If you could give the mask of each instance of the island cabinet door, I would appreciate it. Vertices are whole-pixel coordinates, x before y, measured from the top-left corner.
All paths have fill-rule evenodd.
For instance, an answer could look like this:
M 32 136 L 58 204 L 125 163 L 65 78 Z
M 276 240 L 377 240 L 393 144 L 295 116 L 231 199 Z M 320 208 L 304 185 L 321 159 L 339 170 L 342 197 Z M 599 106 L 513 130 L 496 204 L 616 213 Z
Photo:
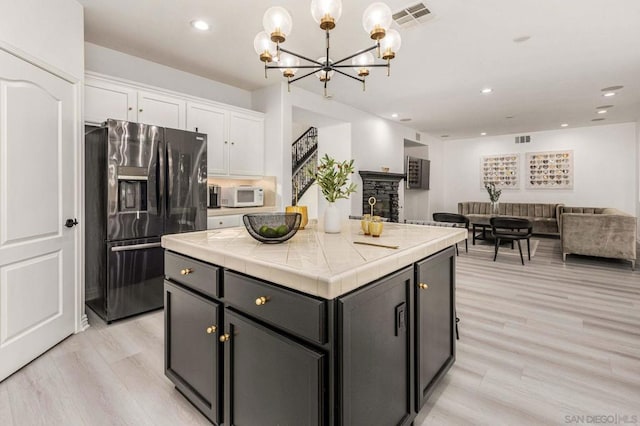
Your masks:
M 215 424 L 220 424 L 221 384 L 219 376 L 219 363 L 222 353 L 221 347 L 218 341 L 218 335 L 222 328 L 220 317 L 222 310 L 218 303 L 165 280 L 165 374 L 175 385 L 178 390 L 188 399 L 208 418 Z
M 225 364 L 225 425 L 280 425 L 301 426 L 322 425 L 326 423 L 326 399 L 325 395 L 326 355 L 289 338 L 267 327 L 260 325 L 230 309 L 225 309 L 225 331 L 219 338 L 224 342 Z
M 404 269 L 339 299 L 338 306 L 339 329 L 343 330 L 340 338 L 342 372 L 340 382 L 342 398 L 341 424 L 352 426 L 382 426 L 410 424 L 414 417 L 412 410 L 412 386 L 413 380 L 411 359 L 412 347 L 411 328 L 409 322 L 412 300 L 413 266 Z
M 415 296 L 416 306 L 415 313 L 416 321 L 416 411 L 420 410 L 436 385 L 452 365 L 455 359 L 455 253 L 453 248 L 449 248 L 431 257 L 416 263 L 416 275 Z

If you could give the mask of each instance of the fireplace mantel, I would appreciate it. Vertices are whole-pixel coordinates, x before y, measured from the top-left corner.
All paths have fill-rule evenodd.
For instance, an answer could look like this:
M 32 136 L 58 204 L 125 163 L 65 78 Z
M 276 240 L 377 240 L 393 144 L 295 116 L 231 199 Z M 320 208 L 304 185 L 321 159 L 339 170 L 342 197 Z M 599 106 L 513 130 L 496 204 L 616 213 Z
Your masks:
M 401 173 L 396 173 L 376 171 L 364 171 L 360 170 L 359 173 L 363 180 L 367 179 L 377 181 L 391 181 L 398 182 L 403 179 L 405 179 L 406 175 Z

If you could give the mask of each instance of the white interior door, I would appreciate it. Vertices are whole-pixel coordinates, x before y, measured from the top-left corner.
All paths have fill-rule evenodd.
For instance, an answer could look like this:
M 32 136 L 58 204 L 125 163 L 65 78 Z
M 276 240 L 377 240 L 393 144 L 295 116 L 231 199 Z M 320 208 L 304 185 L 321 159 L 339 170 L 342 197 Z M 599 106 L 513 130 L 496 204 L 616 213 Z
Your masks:
M 59 78 L 0 49 L 0 381 L 69 335 L 74 332 L 75 306 L 75 265 L 76 259 L 75 228 L 64 227 L 65 219 L 74 217 L 75 200 L 74 151 L 76 99 L 74 85 Z

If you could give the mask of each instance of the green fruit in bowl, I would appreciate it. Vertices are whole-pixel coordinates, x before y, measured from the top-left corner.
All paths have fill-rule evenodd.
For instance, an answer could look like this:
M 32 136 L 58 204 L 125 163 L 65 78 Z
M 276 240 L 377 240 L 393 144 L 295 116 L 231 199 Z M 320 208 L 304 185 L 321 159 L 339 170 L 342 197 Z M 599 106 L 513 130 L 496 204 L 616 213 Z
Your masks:
M 289 231 L 289 229 L 286 224 L 281 224 L 283 225 L 278 226 L 275 230 L 278 236 L 282 236 L 286 235 Z
M 267 233 L 270 228 L 266 225 L 264 225 L 259 228 L 258 233 L 261 235 L 266 236 Z

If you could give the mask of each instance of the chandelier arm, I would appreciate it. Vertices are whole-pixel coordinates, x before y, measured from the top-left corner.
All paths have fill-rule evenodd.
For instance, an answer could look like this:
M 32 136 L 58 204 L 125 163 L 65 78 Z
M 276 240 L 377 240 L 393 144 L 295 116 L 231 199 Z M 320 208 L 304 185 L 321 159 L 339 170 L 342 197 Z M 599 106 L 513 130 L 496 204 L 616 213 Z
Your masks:
M 332 70 L 340 74 L 351 78 L 360 82 L 364 82 L 365 80 L 361 78 L 359 78 L 344 72 L 338 69 L 334 69 Z
M 336 65 L 332 64 L 331 67 L 334 68 L 354 68 L 367 67 L 365 68 L 372 67 L 389 67 L 389 65 L 385 63 L 386 64 L 367 64 L 355 66 L 353 65 Z
M 293 68 L 300 69 L 314 69 L 317 71 L 323 68 L 322 66 L 314 65 L 309 65 L 283 66 L 279 66 L 271 65 L 266 67 L 269 69 L 289 69 Z
M 289 82 L 292 83 L 296 81 L 300 80 L 311 75 L 320 70 L 320 68 L 315 69 L 315 70 L 303 75 L 290 80 Z
M 278 49 L 282 52 L 284 52 L 299 58 L 318 65 L 319 66 L 323 67 L 326 65 L 316 60 L 311 59 L 302 55 L 296 53 L 283 48 Z
M 377 48 L 377 44 L 365 49 L 361 50 L 340 60 L 333 62 L 333 65 L 339 64 L 352 58 L 364 53 L 368 52 Z

